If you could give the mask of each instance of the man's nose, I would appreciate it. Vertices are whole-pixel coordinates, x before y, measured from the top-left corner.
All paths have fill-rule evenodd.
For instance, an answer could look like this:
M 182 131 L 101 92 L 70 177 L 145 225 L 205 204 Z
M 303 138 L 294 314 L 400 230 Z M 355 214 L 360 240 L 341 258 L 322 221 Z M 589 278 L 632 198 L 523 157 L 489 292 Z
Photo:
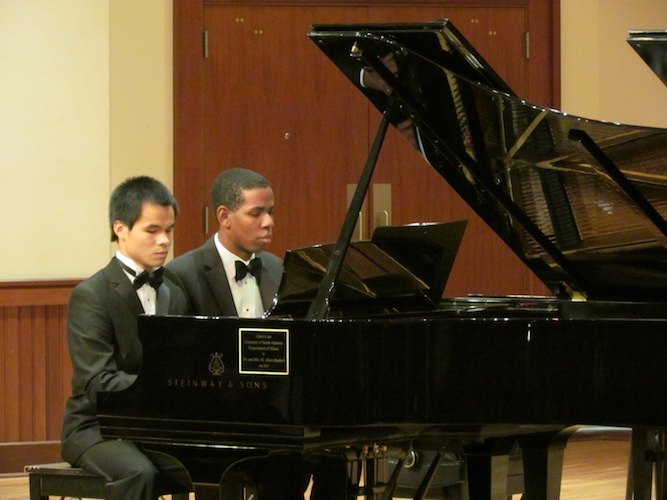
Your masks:
M 171 234 L 173 233 L 162 232 L 158 237 L 158 244 L 163 245 L 169 245 L 171 242 Z
M 274 219 L 272 214 L 268 214 L 268 213 L 264 215 L 263 220 L 263 226 L 266 227 L 273 227 L 274 225 Z

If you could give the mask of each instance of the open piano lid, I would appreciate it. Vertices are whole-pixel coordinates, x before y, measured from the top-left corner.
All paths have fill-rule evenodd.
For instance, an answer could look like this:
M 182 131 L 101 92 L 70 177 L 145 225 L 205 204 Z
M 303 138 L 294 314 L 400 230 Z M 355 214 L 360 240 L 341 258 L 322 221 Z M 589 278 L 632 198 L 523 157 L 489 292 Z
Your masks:
M 308 35 L 383 114 L 390 100 L 397 100 L 399 112 L 392 112 L 391 119 L 394 126 L 410 120 L 412 136 L 405 135 L 418 151 L 558 297 L 609 300 L 665 300 L 667 289 L 667 222 L 667 131 L 591 120 L 532 105 L 518 98 L 448 20 L 430 23 L 406 24 L 315 25 Z M 363 73 L 377 78 L 362 86 Z M 381 60 L 395 59 L 397 71 Z
M 662 81 L 667 86 L 667 30 L 630 30 L 627 41 Z

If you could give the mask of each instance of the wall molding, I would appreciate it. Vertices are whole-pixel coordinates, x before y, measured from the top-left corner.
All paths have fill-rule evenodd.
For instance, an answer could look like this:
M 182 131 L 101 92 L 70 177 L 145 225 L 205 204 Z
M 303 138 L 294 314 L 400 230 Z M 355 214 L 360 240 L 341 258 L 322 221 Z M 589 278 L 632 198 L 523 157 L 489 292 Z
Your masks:
M 72 289 L 83 279 L 59 279 L 55 280 L 29 280 L 7 281 L 0 281 L 0 307 L 16 306 L 55 305 L 67 305 Z

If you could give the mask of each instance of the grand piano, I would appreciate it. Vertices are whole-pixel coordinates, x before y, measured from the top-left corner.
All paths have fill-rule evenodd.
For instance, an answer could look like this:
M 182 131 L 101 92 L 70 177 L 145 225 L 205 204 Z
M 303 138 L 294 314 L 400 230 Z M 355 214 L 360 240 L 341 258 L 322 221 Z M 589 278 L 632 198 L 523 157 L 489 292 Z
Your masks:
M 292 250 L 285 256 L 285 274 L 271 312 L 261 319 L 218 317 L 140 317 L 139 330 L 145 356 L 141 372 L 131 388 L 99 397 L 98 414 L 106 438 L 127 438 L 174 455 L 188 468 L 195 482 L 233 482 L 239 465 L 280 453 L 345 460 L 348 468 L 347 498 L 409 496 L 416 498 L 506 498 L 510 493 L 511 464 L 518 464 L 525 499 L 558 499 L 564 438 L 578 426 L 614 426 L 634 429 L 633 496 L 638 499 L 649 498 L 652 463 L 646 458 L 667 425 L 667 255 L 667 130 L 595 121 L 539 107 L 521 100 L 447 20 L 418 24 L 313 25 L 309 37 L 381 112 L 382 118 L 337 242 Z M 399 129 L 429 165 L 437 171 L 551 290 L 553 296 L 477 296 L 441 298 L 466 221 L 378 229 L 369 242 L 351 242 L 353 229 L 388 127 Z

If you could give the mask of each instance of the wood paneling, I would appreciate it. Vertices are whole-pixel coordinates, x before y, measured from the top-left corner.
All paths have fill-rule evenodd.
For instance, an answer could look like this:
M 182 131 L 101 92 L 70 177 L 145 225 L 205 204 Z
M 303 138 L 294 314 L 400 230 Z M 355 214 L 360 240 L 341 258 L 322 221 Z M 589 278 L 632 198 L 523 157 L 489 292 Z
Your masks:
M 23 472 L 25 465 L 61 462 L 60 441 L 38 441 L 28 442 L 0 443 L 0 477 L 3 474 L 14 474 Z
M 42 281 L 0 282 L 0 443 L 59 441 L 64 405 L 70 390 L 71 367 L 67 351 L 66 330 L 67 303 L 72 290 L 79 280 L 59 280 L 55 281 Z

